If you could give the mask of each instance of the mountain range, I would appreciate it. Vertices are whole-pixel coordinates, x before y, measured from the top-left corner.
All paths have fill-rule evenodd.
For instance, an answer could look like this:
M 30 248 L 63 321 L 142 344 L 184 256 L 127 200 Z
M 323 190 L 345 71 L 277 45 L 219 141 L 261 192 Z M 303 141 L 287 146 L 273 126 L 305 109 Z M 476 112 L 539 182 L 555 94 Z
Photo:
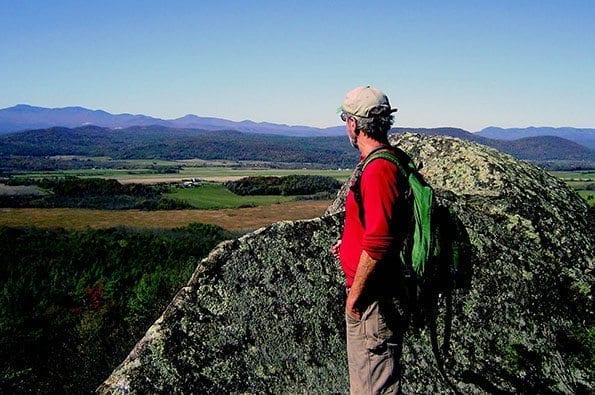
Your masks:
M 109 128 L 125 128 L 135 126 L 162 126 L 172 128 L 178 128 L 208 130 L 233 130 L 250 133 L 259 133 L 292 136 L 335 136 L 344 134 L 344 125 L 325 128 L 319 128 L 302 125 L 295 125 L 279 124 L 246 120 L 238 122 L 214 117 L 202 117 L 191 114 L 175 119 L 167 120 L 140 114 L 112 114 L 102 110 L 92 110 L 81 107 L 47 108 L 21 104 L 12 107 L 0 109 L 0 134 L 18 131 L 56 127 L 63 127 L 74 128 L 87 125 L 92 125 Z M 523 138 L 543 136 L 553 136 L 569 140 L 595 150 L 595 128 L 576 128 L 564 127 L 560 128 L 544 127 L 512 128 L 505 129 L 491 126 L 473 134 L 474 135 L 497 140 L 515 140 Z M 453 128 L 445 128 L 423 129 L 417 128 L 417 130 L 435 131 Z M 468 135 L 458 137 L 470 139 Z M 410 130 L 412 128 L 399 128 Z M 469 132 L 459 129 L 465 133 Z
M 143 115 L 123 114 L 111 114 L 102 110 L 92 110 L 81 107 L 47 108 L 21 104 L 8 108 L 0 109 L 0 134 L 18 131 L 56 127 L 63 127 L 74 128 L 87 125 L 92 125 L 110 128 L 124 128 L 134 126 L 163 126 L 173 128 L 180 128 L 210 130 L 234 130 L 242 132 L 271 134 L 295 136 L 323 136 L 338 135 L 344 133 L 344 127 L 317 128 L 308 126 L 279 124 L 246 120 L 238 122 L 214 117 L 200 117 L 196 115 L 190 114 L 180 118 L 168 120 Z
M 252 159 L 278 161 L 322 163 L 345 166 L 353 161 L 353 150 L 346 141 L 344 126 L 320 128 L 248 121 L 236 122 L 224 119 L 187 115 L 177 119 L 165 120 L 144 115 L 120 114 L 114 115 L 101 110 L 91 110 L 80 107 L 70 107 L 53 109 L 23 105 L 0 109 L 0 155 L 29 155 L 36 156 L 72 154 L 81 155 L 103 155 L 118 158 L 189 158 L 196 157 L 244 160 Z M 570 167 L 590 168 L 595 166 L 595 129 L 547 128 L 506 129 L 491 127 L 475 133 L 458 128 L 400 128 L 392 128 L 393 133 L 408 132 L 435 135 L 445 135 L 472 141 L 495 148 L 521 159 L 539 162 L 550 161 L 566 161 Z

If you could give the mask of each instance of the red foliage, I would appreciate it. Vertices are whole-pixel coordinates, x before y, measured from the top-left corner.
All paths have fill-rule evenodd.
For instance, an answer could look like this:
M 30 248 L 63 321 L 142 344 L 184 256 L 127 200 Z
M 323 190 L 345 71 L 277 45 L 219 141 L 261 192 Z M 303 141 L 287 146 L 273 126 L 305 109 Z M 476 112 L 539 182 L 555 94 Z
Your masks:
M 90 309 L 97 310 L 101 309 L 104 305 L 103 294 L 104 296 L 104 287 L 103 283 L 99 283 L 96 287 L 89 287 L 85 288 L 85 292 L 87 296 L 88 300 L 88 305 Z

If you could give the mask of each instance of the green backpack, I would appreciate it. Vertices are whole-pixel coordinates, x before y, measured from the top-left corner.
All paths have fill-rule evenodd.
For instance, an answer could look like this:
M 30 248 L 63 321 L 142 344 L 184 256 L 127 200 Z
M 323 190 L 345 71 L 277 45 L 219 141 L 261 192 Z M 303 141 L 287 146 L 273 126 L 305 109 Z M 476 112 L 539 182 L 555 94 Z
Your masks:
M 436 228 L 432 226 L 434 201 L 434 193 L 432 188 L 427 184 L 419 173 L 414 163 L 410 159 L 402 163 L 405 156 L 401 153 L 401 159 L 388 150 L 378 150 L 369 154 L 364 163 L 362 169 L 362 173 L 368 164 L 374 160 L 382 158 L 395 164 L 407 180 L 411 193 L 413 220 L 413 229 L 412 242 L 410 248 L 401 250 L 399 256 L 403 262 L 408 262 L 415 274 L 419 276 L 423 275 L 427 264 L 431 257 L 439 255 L 441 247 L 436 232 Z

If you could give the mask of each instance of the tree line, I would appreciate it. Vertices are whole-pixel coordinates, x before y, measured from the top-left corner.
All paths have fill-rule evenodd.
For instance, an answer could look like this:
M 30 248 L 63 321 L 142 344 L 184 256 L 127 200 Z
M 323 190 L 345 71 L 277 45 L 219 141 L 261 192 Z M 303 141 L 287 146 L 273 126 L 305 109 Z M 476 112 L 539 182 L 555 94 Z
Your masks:
M 341 187 L 342 183 L 332 177 L 311 175 L 290 175 L 281 177 L 259 177 L 255 176 L 251 177 L 246 177 L 239 180 L 225 182 L 224 185 L 232 192 L 238 195 L 244 196 L 249 195 L 310 195 L 320 193 L 334 194 Z
M 129 209 L 154 210 L 183 209 L 193 208 L 189 204 L 179 200 L 164 197 L 163 194 L 170 191 L 171 187 L 165 184 L 148 185 L 138 184 L 122 184 L 113 179 L 91 178 L 81 178 L 70 176 L 64 177 L 52 177 L 39 179 L 11 178 L 7 180 L 6 185 L 36 185 L 48 192 L 40 195 L 0 195 L 0 207 L 71 208 L 82 208 L 116 210 Z
M 93 169 L 112 169 L 141 170 L 145 173 L 150 174 L 172 174 L 179 173 L 182 167 L 181 165 L 160 165 L 153 163 L 148 165 L 140 164 L 135 164 L 127 161 L 119 160 L 97 160 L 89 158 L 58 158 L 43 156 L 13 156 L 1 154 L 0 157 L 0 175 L 8 176 L 12 174 L 19 174 L 31 172 L 44 171 L 86 170 Z

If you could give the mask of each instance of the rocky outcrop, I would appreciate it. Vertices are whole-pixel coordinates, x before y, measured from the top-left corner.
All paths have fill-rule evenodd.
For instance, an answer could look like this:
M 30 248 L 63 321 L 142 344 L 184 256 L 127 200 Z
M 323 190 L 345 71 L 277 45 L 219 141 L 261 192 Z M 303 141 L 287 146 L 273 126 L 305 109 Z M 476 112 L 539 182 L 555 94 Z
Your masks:
M 437 322 L 438 330 L 448 327 L 450 332 L 444 341 L 446 382 L 439 373 L 427 330 L 406 332 L 403 351 L 403 377 L 405 393 L 577 393 L 593 390 L 592 340 L 593 306 L 593 235 L 585 203 L 559 180 L 534 167 L 489 148 L 451 138 L 403 134 L 392 141 L 424 165 L 423 174 L 437 190 L 440 201 L 451 206 L 469 234 L 473 272 L 469 289 L 455 291 L 452 297 L 452 315 L 445 315 L 446 303 L 442 300 Z M 344 339 L 342 274 L 328 249 L 341 233 L 342 200 L 340 196 L 324 217 L 306 221 L 278 223 L 218 246 L 197 268 L 194 275 L 124 361 L 97 391 L 104 393 L 345 393 L 348 387 Z

